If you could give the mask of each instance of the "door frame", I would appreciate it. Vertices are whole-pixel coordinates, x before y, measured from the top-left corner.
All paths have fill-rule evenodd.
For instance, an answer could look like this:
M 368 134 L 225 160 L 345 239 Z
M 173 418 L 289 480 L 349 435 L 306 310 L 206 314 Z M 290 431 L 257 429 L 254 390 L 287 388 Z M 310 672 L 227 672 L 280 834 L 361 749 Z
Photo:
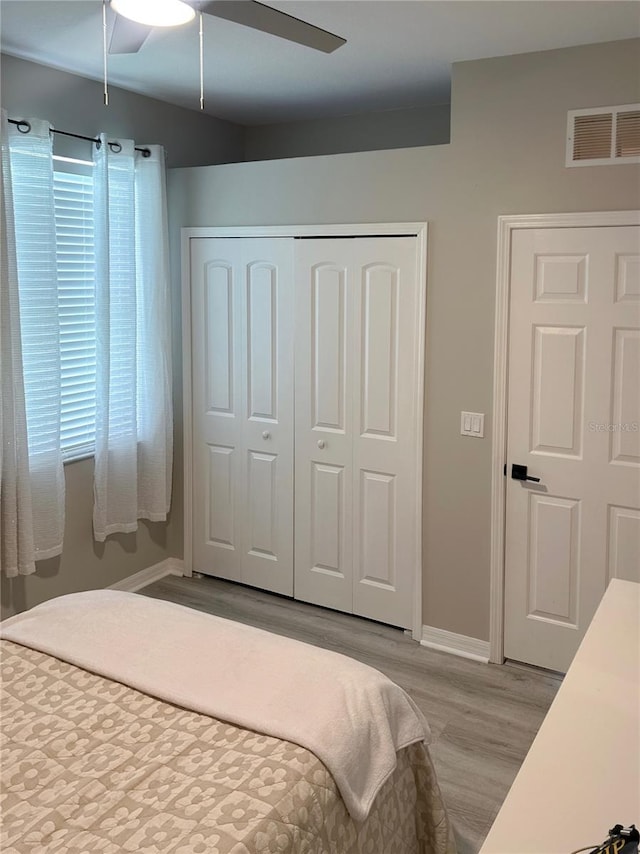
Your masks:
M 504 604 L 506 511 L 506 479 L 503 468 L 507 462 L 508 363 L 510 300 L 510 269 L 512 236 L 516 230 L 538 228 L 610 227 L 640 225 L 640 210 L 585 212 L 498 216 L 496 301 L 495 316 L 492 435 L 490 581 L 490 643 L 489 662 L 502 664 L 504 660 Z
M 412 636 L 417 642 L 422 639 L 422 607 L 423 449 L 424 393 L 426 354 L 426 322 L 427 252 L 428 222 L 396 222 L 392 223 L 362 223 L 305 225 L 195 227 L 181 229 L 182 345 L 183 411 L 183 466 L 184 478 L 183 491 L 184 513 L 184 575 L 193 575 L 193 501 L 192 380 L 190 261 L 189 240 L 196 238 L 251 238 L 270 237 L 274 238 L 333 237 L 392 237 L 407 236 L 416 238 L 416 274 L 418 285 L 418 310 L 416 318 L 418 348 L 415 354 L 418 383 L 416 402 L 416 532 L 413 589 L 414 604 Z

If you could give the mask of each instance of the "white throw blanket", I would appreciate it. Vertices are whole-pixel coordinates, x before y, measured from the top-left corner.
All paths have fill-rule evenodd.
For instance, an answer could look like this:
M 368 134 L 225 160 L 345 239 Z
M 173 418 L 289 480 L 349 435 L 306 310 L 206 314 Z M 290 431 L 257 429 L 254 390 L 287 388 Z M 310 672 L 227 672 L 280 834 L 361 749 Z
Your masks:
M 429 739 L 429 728 L 417 707 L 404 691 L 379 672 L 347 657 L 175 604 L 124 592 L 104 590 L 61 596 L 7 620 L 0 625 L 0 637 L 40 651 L 173 704 L 249 729 L 299 744 L 322 760 L 333 776 L 351 816 L 357 821 L 365 820 L 376 795 L 396 766 L 396 752 L 413 743 Z

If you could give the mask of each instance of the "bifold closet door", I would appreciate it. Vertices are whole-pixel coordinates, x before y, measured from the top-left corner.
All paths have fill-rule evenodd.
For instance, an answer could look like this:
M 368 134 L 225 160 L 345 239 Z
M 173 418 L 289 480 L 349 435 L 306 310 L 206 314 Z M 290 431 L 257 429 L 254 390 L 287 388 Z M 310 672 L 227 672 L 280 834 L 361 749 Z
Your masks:
M 295 591 L 296 598 L 408 628 L 412 625 L 412 597 L 416 564 L 416 475 L 418 344 L 418 284 L 415 237 L 335 238 L 295 241 L 296 312 Z
M 293 244 L 292 239 L 200 238 L 191 240 L 192 360 L 193 394 L 193 564 L 195 570 L 292 596 L 293 592 Z

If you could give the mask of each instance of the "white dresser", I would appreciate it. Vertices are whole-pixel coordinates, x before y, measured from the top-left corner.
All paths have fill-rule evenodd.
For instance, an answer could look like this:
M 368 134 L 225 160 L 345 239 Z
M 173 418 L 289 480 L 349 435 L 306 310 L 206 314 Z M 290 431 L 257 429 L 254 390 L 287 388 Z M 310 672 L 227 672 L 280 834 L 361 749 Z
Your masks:
M 479 854 L 566 854 L 582 847 L 601 843 L 615 823 L 640 826 L 640 584 L 614 579 L 610 584 L 569 670 Z

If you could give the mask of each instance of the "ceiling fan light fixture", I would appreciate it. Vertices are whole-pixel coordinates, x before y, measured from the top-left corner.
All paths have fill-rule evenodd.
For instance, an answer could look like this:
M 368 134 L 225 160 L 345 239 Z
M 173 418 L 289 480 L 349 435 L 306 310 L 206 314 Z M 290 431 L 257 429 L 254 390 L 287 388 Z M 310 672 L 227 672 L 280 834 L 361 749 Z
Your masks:
M 153 27 L 170 27 L 184 25 L 195 18 L 195 9 L 183 0 L 111 0 L 112 9 L 123 17 L 138 23 Z

